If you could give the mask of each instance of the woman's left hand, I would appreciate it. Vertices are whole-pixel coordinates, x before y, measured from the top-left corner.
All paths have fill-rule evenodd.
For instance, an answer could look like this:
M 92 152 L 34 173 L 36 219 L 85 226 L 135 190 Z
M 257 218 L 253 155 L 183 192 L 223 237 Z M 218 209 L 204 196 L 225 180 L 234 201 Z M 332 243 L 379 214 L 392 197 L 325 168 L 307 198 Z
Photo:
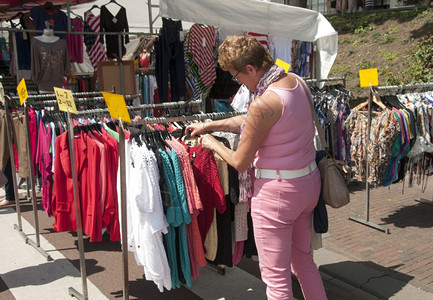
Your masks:
M 199 141 L 204 149 L 210 150 L 214 150 L 214 148 L 213 148 L 216 142 L 218 142 L 213 136 L 209 134 L 205 134 L 200 137 Z

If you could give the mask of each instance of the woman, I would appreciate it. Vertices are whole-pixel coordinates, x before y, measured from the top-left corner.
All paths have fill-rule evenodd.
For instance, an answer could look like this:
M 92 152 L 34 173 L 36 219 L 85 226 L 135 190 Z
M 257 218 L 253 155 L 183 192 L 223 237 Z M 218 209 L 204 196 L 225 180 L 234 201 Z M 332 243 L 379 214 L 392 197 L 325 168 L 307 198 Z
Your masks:
M 255 99 L 250 105 L 246 116 L 238 116 L 229 119 L 189 125 L 186 129 L 193 136 L 199 135 L 207 131 L 222 131 L 241 132 L 241 137 L 236 151 L 227 148 L 209 134 L 202 135 L 200 139 L 203 147 L 216 152 L 229 164 L 241 172 L 247 170 L 252 163 L 256 170 L 256 177 L 254 181 L 254 195 L 251 201 L 251 211 L 262 279 L 267 285 L 267 299 L 293 299 L 292 290 L 291 271 L 298 277 L 305 299 L 326 299 L 323 284 L 310 250 L 312 218 L 312 214 L 318 199 L 321 185 L 319 171 L 315 163 L 315 148 L 313 142 L 315 130 L 308 98 L 301 84 L 293 74 L 287 74 L 280 68 L 275 65 L 270 55 L 254 37 L 243 35 L 235 35 L 227 38 L 220 46 L 218 62 L 223 69 L 230 72 L 234 80 L 245 85 L 254 93 Z

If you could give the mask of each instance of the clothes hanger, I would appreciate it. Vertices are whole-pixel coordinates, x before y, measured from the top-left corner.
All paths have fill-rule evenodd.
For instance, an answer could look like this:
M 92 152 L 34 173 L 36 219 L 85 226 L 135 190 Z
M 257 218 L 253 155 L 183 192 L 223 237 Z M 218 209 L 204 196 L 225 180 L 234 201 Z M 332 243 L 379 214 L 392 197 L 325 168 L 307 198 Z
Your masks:
M 82 20 L 84 19 L 79 15 L 72 11 L 69 12 L 71 13 L 76 17 Z
M 152 131 L 151 134 L 153 140 L 158 147 L 159 148 L 163 150 L 164 150 L 167 148 L 171 149 L 171 148 L 162 137 L 159 130 L 154 130 L 156 131 Z
M 140 135 L 136 135 L 134 141 L 135 139 L 136 144 L 140 147 L 142 147 L 143 143 L 142 138 L 141 140 L 141 135 L 139 134 Z M 131 140 L 132 138 L 132 134 L 130 138 Z
M 60 9 L 51 2 L 49 1 L 43 4 L 43 8 L 48 12 L 58 12 L 59 10 Z
M 99 9 L 101 8 L 97 5 L 95 3 L 91 8 L 86 11 L 86 12 L 90 12 L 94 9 L 96 8 Z
M 18 18 L 21 18 L 24 14 L 23 12 L 19 12 L 13 16 L 12 17 L 7 20 L 10 21 L 11 21 Z
M 156 145 L 154 146 L 149 138 L 148 134 L 145 132 L 139 134 L 140 140 L 144 142 L 147 148 L 152 149 L 156 149 Z
M 385 109 L 387 108 L 381 100 L 380 95 L 378 93 L 374 93 L 373 96 L 373 102 L 377 104 L 380 108 Z
M 95 131 L 99 134 L 102 134 L 101 127 L 102 126 L 98 123 L 94 123 L 90 125 L 90 127 L 92 130 L 92 131 L 96 132 Z
M 385 109 L 387 108 L 383 103 L 380 98 L 379 94 L 375 92 L 373 92 L 372 98 L 372 102 L 378 105 L 381 109 Z M 360 104 L 355 107 L 356 109 L 361 110 L 367 106 L 369 100 L 366 100 L 366 101 Z
M 103 5 L 103 6 L 107 6 L 109 4 L 113 3 L 117 5 L 122 8 L 123 6 L 118 3 L 114 0 L 110 0 L 109 2 Z

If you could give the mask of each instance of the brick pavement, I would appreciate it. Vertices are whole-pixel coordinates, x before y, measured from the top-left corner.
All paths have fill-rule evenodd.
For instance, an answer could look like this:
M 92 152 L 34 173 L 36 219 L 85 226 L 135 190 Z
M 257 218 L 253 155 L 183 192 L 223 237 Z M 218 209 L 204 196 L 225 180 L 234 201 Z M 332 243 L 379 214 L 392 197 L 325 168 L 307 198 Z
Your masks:
M 433 199 L 433 181 L 428 185 L 424 194 L 419 185 L 408 189 L 407 184 L 402 195 L 402 183 L 396 183 L 389 187 L 370 188 L 369 222 L 373 223 L 389 229 L 389 234 L 349 219 L 349 215 L 366 221 L 366 197 L 365 183 L 352 182 L 349 187 L 351 191 L 351 203 L 341 209 L 333 209 L 328 206 L 329 232 L 323 235 L 323 245 L 325 249 L 331 250 L 346 256 L 354 261 L 363 262 L 374 268 L 382 271 L 392 277 L 420 288 L 425 291 L 433 293 L 433 205 L 415 201 L 415 197 L 431 200 Z

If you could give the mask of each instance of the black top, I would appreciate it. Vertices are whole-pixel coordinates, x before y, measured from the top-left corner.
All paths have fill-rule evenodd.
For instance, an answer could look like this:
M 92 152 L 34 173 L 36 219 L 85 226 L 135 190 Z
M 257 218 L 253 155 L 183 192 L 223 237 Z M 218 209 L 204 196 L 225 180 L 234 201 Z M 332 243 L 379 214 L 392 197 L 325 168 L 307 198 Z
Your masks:
M 101 6 L 100 13 L 100 24 L 101 32 L 128 32 L 129 30 L 126 13 L 126 9 L 122 6 L 114 17 L 105 5 Z M 118 35 L 106 35 L 106 46 L 107 54 L 108 58 L 118 58 L 119 54 L 119 50 Z M 126 51 L 124 44 L 129 42 L 129 35 L 122 35 L 121 37 L 122 53 L 122 57 Z M 105 38 L 101 34 L 101 42 L 103 43 Z

